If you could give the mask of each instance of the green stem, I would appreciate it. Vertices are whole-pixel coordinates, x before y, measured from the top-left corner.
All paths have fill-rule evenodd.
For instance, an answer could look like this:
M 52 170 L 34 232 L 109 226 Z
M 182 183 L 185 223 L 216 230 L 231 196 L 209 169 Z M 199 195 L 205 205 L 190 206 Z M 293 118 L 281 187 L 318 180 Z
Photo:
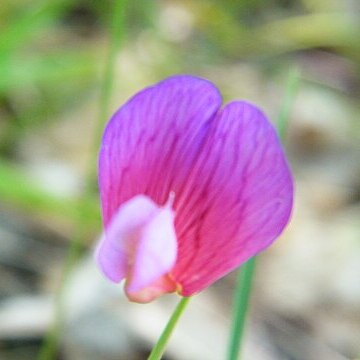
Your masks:
M 235 293 L 233 309 L 233 316 L 234 320 L 232 324 L 230 342 L 228 357 L 229 360 L 237 360 L 241 348 L 245 326 L 247 312 L 251 291 L 253 276 L 255 269 L 255 257 L 253 257 L 244 264 L 241 268 L 237 275 L 236 289 Z
M 110 44 L 108 54 L 105 65 L 102 86 L 100 94 L 99 119 L 97 125 L 97 131 L 95 132 L 97 141 L 97 145 L 99 140 L 98 134 L 102 133 L 103 127 L 109 116 L 109 112 L 112 92 L 114 84 L 115 71 L 116 57 L 124 38 L 125 20 L 125 11 L 128 0 L 116 0 L 112 12 L 113 15 L 111 20 L 110 35 Z M 99 148 L 96 145 L 95 148 Z
M 228 349 L 228 360 L 237 360 L 241 352 L 241 348 L 243 341 L 245 329 L 246 319 L 255 269 L 256 262 L 255 257 L 246 262 L 239 270 L 234 297 L 233 314 L 233 321 L 231 329 L 229 346 Z M 286 90 L 283 103 L 278 116 L 277 126 L 280 139 L 284 141 L 286 131 L 291 107 L 293 103 L 300 84 L 300 72 L 295 68 L 291 68 L 288 74 L 286 84 Z
M 124 40 L 125 20 L 125 16 L 128 0 L 115 0 L 112 12 L 112 17 L 110 27 L 110 41 L 108 53 L 106 59 L 100 93 L 98 119 L 94 134 L 95 135 L 92 150 L 93 150 L 90 156 L 90 164 L 96 164 L 97 162 L 98 151 L 101 141 L 101 135 L 103 131 L 105 123 L 108 119 L 110 115 L 111 96 L 113 91 L 114 86 L 116 62 L 117 54 Z M 87 192 L 92 189 L 92 183 L 95 173 L 95 169 L 90 166 L 86 184 Z
M 185 309 L 191 297 L 183 297 L 178 304 L 168 322 L 160 337 L 148 358 L 148 360 L 160 360 L 164 352 L 171 335 L 178 321 Z
M 112 10 L 112 15 L 110 37 L 110 47 L 105 66 L 105 70 L 100 98 L 100 109 L 98 125 L 95 133 L 96 139 L 93 148 L 93 156 L 90 160 L 90 166 L 86 178 L 86 187 L 79 202 L 87 203 L 89 195 L 91 191 L 91 185 L 94 174 L 92 170 L 95 163 L 95 159 L 97 152 L 104 121 L 108 114 L 114 79 L 114 74 L 116 55 L 120 47 L 120 41 L 123 35 L 125 6 L 128 0 L 116 0 Z M 64 313 L 64 289 L 69 275 L 74 265 L 80 256 L 84 243 L 87 224 L 79 218 L 79 226 L 69 248 L 65 263 L 59 288 L 56 295 L 54 307 L 54 323 L 45 338 L 38 356 L 38 360 L 52 360 L 56 358 L 61 331 L 63 327 Z
M 281 140 L 284 141 L 287 128 L 290 111 L 295 99 L 296 94 L 297 94 L 300 83 L 300 70 L 295 67 L 290 69 L 286 81 L 286 90 L 283 102 L 278 116 L 277 127 L 278 133 Z

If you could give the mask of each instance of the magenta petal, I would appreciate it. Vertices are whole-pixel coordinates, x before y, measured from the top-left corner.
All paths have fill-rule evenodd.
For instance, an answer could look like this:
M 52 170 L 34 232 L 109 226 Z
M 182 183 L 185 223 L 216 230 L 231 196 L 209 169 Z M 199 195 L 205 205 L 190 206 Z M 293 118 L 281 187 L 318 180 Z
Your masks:
M 103 216 L 105 224 L 109 223 L 113 215 L 121 204 L 138 194 L 145 194 L 161 206 L 165 203 L 171 191 L 178 193 L 186 181 L 200 150 L 204 143 L 209 126 L 221 104 L 221 98 L 216 88 L 208 81 L 190 76 L 173 76 L 137 94 L 118 110 L 109 123 L 104 134 L 99 161 L 99 182 Z
M 177 290 L 183 295 L 188 296 L 205 288 L 271 244 L 284 228 L 291 213 L 293 193 L 293 181 L 282 149 L 274 129 L 261 111 L 255 106 L 245 102 L 234 102 L 219 110 L 221 99 L 217 89 L 208 81 L 189 76 L 174 76 L 140 92 L 119 109 L 108 124 L 103 139 L 99 161 L 99 180 L 103 217 L 106 230 L 97 251 L 98 262 L 104 273 L 115 282 L 127 278 L 126 291 L 129 298 L 135 301 L 147 302 L 164 293 Z M 175 194 L 174 207 L 175 215 L 169 207 L 164 205 L 171 193 Z
M 122 205 L 118 210 L 105 230 L 105 233 L 101 239 L 96 252 L 96 258 L 100 268 L 109 279 L 115 282 L 119 282 L 128 276 L 131 269 L 130 265 L 134 252 L 136 251 L 139 233 L 143 227 L 147 224 L 158 211 L 157 205 L 145 196 L 139 195 Z
M 175 224 L 179 240 L 178 261 L 173 272 L 174 279 L 182 285 L 182 294 L 188 296 L 203 289 L 241 264 L 271 244 L 281 232 L 288 221 L 291 212 L 293 192 L 293 181 L 282 149 L 274 129 L 261 111 L 255 106 L 245 102 L 232 102 L 223 109 L 212 123 L 204 146 L 179 201 Z

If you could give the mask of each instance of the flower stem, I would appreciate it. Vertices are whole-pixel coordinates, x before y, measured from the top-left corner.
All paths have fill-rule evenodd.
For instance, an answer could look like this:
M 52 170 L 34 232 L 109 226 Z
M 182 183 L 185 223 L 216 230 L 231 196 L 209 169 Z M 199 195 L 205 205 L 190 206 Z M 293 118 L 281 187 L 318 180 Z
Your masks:
M 160 360 L 164 352 L 171 335 L 178 321 L 185 309 L 191 297 L 182 297 L 175 309 L 167 324 L 162 333 L 156 344 L 150 354 L 147 360 Z
M 232 325 L 229 349 L 228 356 L 228 360 L 237 360 L 242 344 L 246 318 L 249 300 L 251 292 L 252 282 L 256 261 L 254 256 L 244 264 L 241 268 L 237 275 L 236 289 L 234 298 L 233 313 L 233 321 Z
M 283 102 L 278 116 L 277 125 L 277 129 L 280 139 L 284 141 L 287 128 L 290 111 L 295 99 L 296 94 L 297 94 L 300 83 L 300 71 L 297 67 L 292 67 L 289 71 L 286 81 L 286 89 Z
M 239 270 L 234 297 L 233 314 L 233 321 L 231 329 L 229 346 L 228 349 L 228 360 L 237 360 L 241 351 L 245 329 L 246 316 L 248 308 L 256 262 L 255 257 L 246 262 Z M 300 85 L 300 71 L 296 68 L 291 68 L 287 76 L 285 90 L 285 95 L 279 114 L 277 124 L 277 128 L 280 139 L 284 141 L 285 136 L 288 123 L 290 110 Z
M 125 14 L 128 0 L 115 0 L 112 10 L 112 16 L 110 26 L 110 41 L 108 53 L 104 69 L 102 87 L 100 92 L 99 117 L 95 134 L 98 142 L 100 138 L 98 135 L 102 133 L 105 121 L 108 119 L 112 92 L 114 84 L 115 72 L 115 67 L 117 54 L 124 39 L 125 21 Z M 97 149 L 99 144 L 95 148 Z
M 98 117 L 94 134 L 94 139 L 90 162 L 91 165 L 96 164 L 97 160 L 98 152 L 101 140 L 101 136 L 104 126 L 110 115 L 110 110 L 111 98 L 115 81 L 116 63 L 117 55 L 124 40 L 126 27 L 125 18 L 127 8 L 129 0 L 115 0 L 111 10 L 112 16 L 110 20 L 110 26 L 109 30 L 110 34 L 110 39 L 108 53 L 106 58 L 100 91 L 99 102 L 99 110 Z M 86 185 L 87 190 L 91 189 L 91 182 L 95 174 L 94 166 L 90 166 L 88 170 L 88 181 Z

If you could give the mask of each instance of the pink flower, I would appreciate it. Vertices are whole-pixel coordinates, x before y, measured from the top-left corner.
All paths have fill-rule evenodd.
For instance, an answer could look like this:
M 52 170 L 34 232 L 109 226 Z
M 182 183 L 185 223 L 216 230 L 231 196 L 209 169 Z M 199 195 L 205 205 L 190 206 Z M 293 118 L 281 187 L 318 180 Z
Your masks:
M 104 274 L 112 281 L 119 282 L 126 278 L 125 289 L 128 299 L 139 302 L 148 302 L 162 294 L 175 291 L 184 296 L 189 296 L 204 289 L 270 245 L 282 231 L 287 223 L 291 212 L 293 196 L 293 180 L 281 146 L 274 129 L 265 116 L 256 106 L 244 101 L 231 102 L 221 109 L 221 96 L 213 84 L 206 80 L 185 75 L 171 77 L 138 93 L 117 111 L 108 124 L 102 142 L 99 163 L 99 180 L 102 209 L 105 231 L 97 249 L 97 261 Z

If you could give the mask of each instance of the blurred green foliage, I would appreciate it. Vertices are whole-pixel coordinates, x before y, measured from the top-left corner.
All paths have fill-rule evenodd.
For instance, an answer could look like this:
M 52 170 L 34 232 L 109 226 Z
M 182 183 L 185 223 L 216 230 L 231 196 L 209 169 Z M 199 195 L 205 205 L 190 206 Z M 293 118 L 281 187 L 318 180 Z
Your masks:
M 30 181 L 26 178 L 25 174 L 11 164 L 3 161 L 0 162 L 0 172 L 1 176 L 0 187 L 0 197 L 3 203 L 10 203 L 26 211 L 38 213 L 39 215 L 56 217 L 63 220 L 74 220 L 83 223 L 85 228 L 90 232 L 96 232 L 99 228 L 100 224 L 99 209 L 98 203 L 96 198 L 89 196 L 85 200 L 73 199 L 67 199 L 44 192 L 40 185 Z
M 44 191 L 41 186 L 31 186 L 21 168 L 21 163 L 17 157 L 17 147 L 25 135 L 50 122 L 59 121 L 60 115 L 68 113 L 99 93 L 99 85 L 107 49 L 106 41 L 113 1 L 37 0 L 3 0 L 0 5 L 0 195 L 3 203 L 25 211 L 31 208 L 33 212 L 46 212 L 71 221 L 98 224 L 95 193 L 90 192 L 88 200 L 78 206 L 76 200 L 54 198 Z M 162 61 L 141 63 L 154 78 L 162 77 L 174 72 L 194 72 L 209 64 L 227 64 L 231 62 L 248 61 L 264 70 L 271 66 L 286 73 L 293 54 L 314 49 L 320 49 L 341 56 L 350 61 L 357 75 L 349 96 L 355 96 L 359 93 L 358 80 L 360 57 L 360 5 L 357 1 L 310 0 L 294 1 L 288 0 L 198 1 L 160 1 L 128 2 L 126 7 L 124 48 L 136 49 L 141 38 L 157 39 L 152 55 L 155 59 L 162 50 Z M 192 29 L 184 41 L 173 40 L 162 27 L 164 20 L 164 8 L 185 8 L 191 19 Z
M 91 47 L 84 45 L 78 46 L 79 42 L 69 44 L 62 40 L 61 33 L 64 29 L 65 14 L 71 9 L 71 1 L 65 1 L 26 2 L 21 6 L 20 1 L 12 3 L 4 1 L 0 6 L 1 22 L 0 43 L 0 100 L 6 124 L 2 124 L 1 144 L 0 149 L 5 152 L 11 152 L 24 131 L 45 121 L 53 120 L 58 112 L 67 110 L 74 104 L 79 102 L 84 91 L 88 91 L 90 83 L 94 83 L 94 76 L 96 68 L 96 64 Z

